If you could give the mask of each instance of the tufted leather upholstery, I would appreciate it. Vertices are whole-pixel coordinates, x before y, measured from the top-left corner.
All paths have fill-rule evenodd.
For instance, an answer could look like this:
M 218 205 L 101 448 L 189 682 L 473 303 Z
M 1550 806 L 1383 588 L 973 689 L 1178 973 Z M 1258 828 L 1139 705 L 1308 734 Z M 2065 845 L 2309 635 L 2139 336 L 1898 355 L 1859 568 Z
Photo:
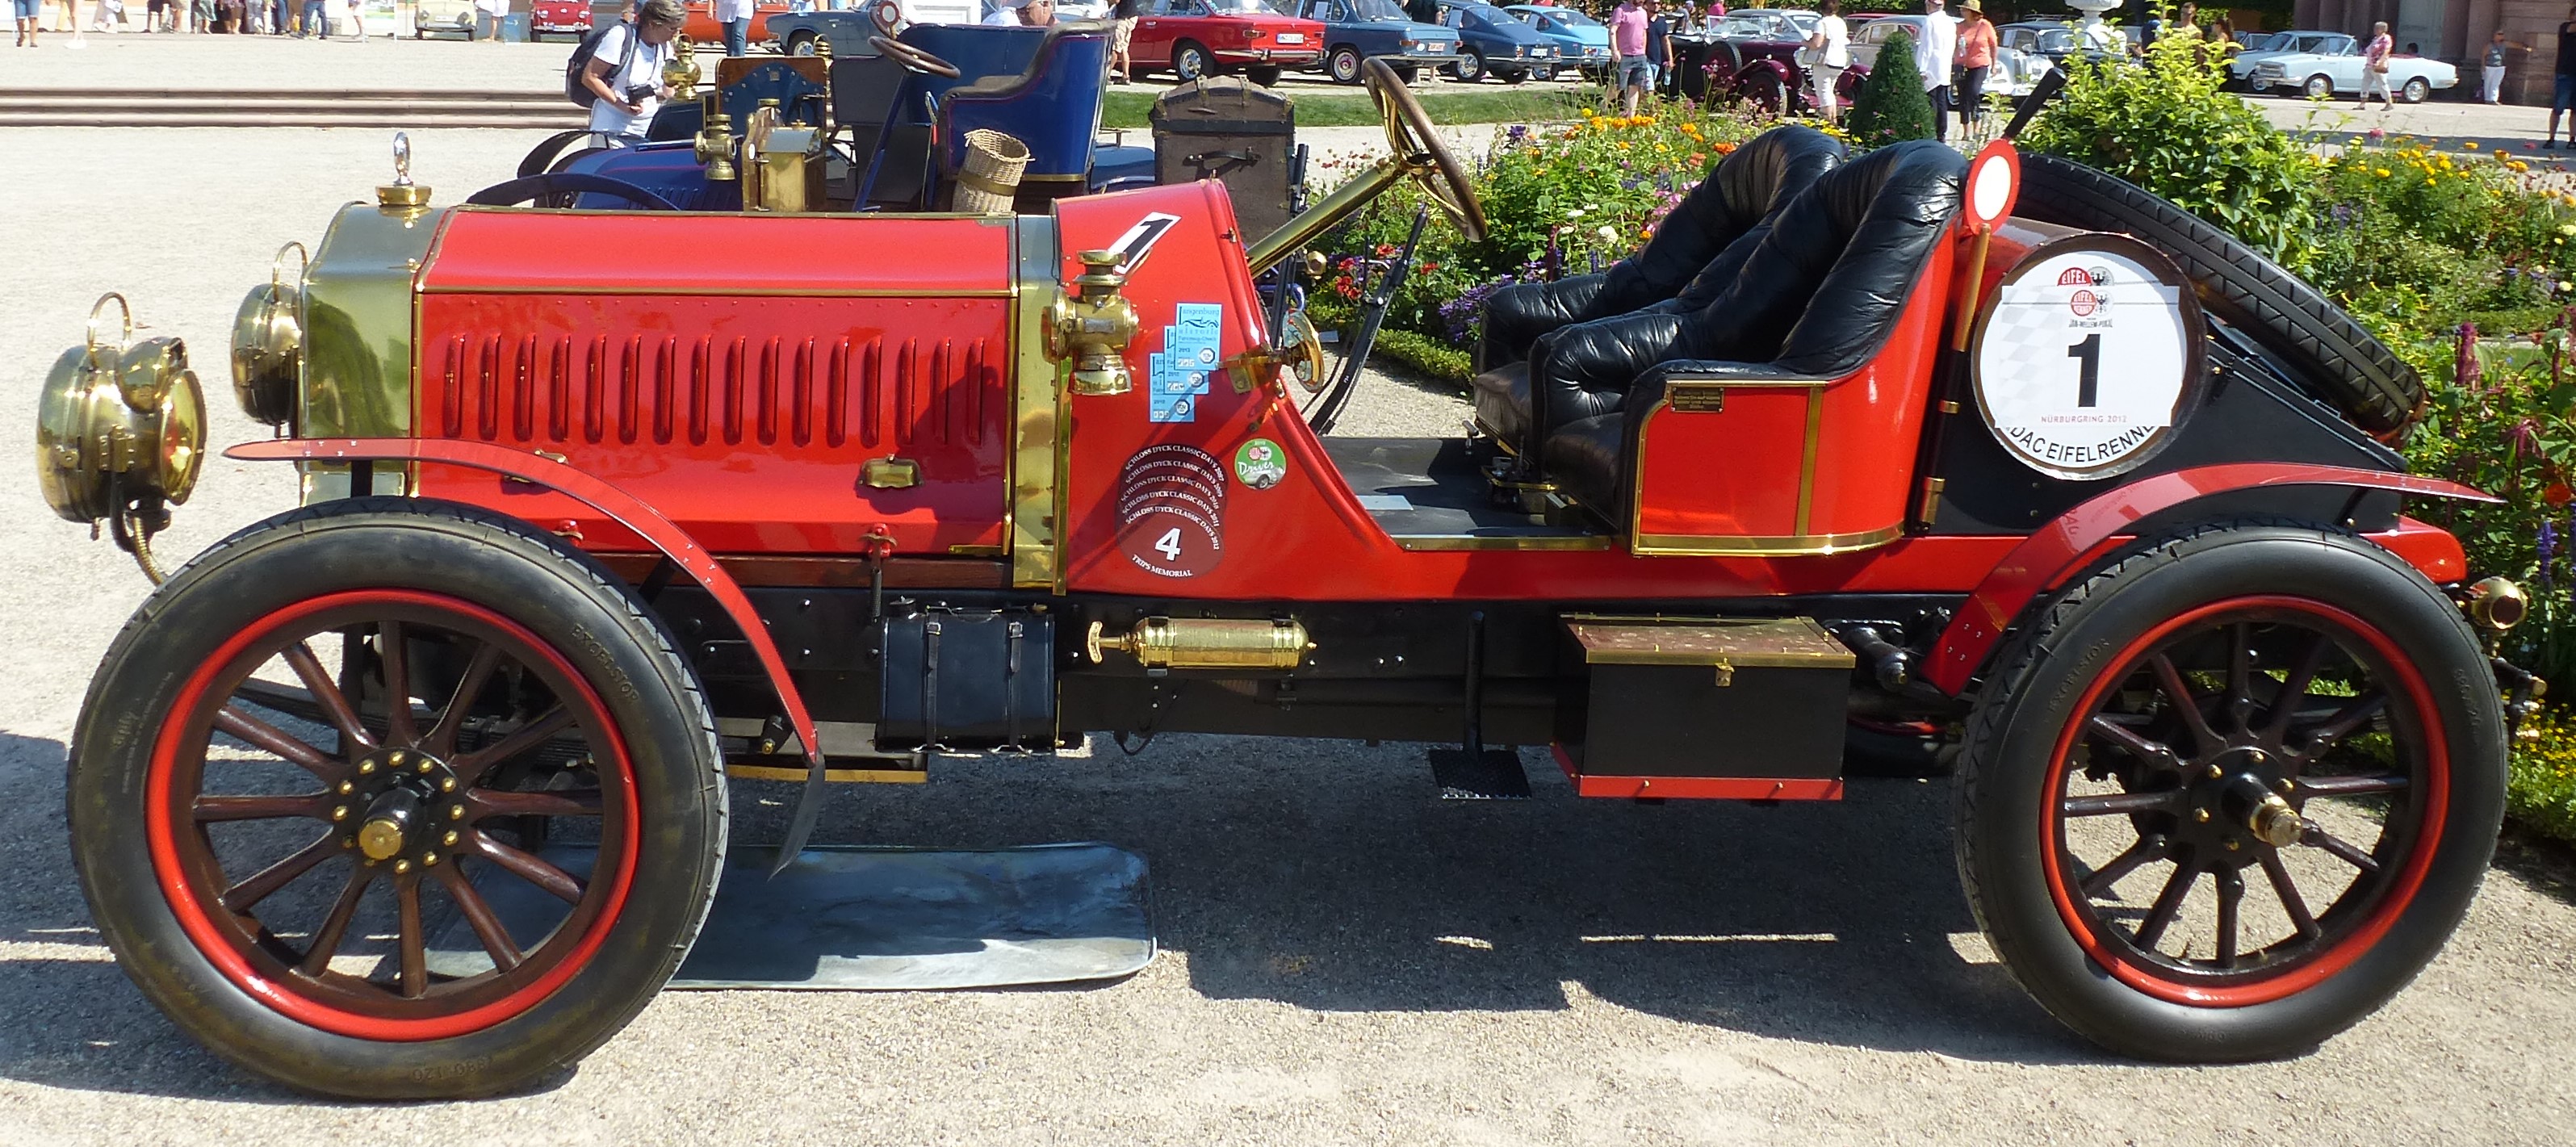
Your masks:
M 1529 432 L 1534 421 L 1525 362 L 1535 339 L 1567 325 L 1668 303 L 1687 289 L 1700 289 L 1712 299 L 1742 262 L 1725 258 L 1743 238 L 1761 230 L 1774 212 L 1845 158 L 1844 145 L 1810 128 L 1791 126 L 1768 131 L 1727 156 L 1681 201 L 1643 249 L 1604 272 L 1547 283 L 1519 284 L 1497 292 L 1485 302 L 1475 398 L 1479 420 L 1507 444 L 1535 443 Z
M 1966 162 L 1958 153 L 1934 141 L 1911 141 L 1881 149 L 1823 176 L 1779 211 L 1766 235 L 1720 257 L 1737 263 L 1709 304 L 1691 313 L 1659 309 L 1572 325 L 1539 340 L 1530 370 L 1544 469 L 1573 495 L 1617 522 L 1627 520 L 1628 471 L 1635 454 L 1636 419 L 1661 393 L 1666 377 L 1840 377 L 1863 365 L 1885 341 L 1960 204 Z

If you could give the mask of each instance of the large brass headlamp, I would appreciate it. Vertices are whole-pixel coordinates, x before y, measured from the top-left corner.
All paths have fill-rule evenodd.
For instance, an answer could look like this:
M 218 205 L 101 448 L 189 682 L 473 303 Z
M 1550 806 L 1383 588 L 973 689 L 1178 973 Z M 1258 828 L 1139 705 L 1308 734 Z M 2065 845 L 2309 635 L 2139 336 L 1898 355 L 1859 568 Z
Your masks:
M 273 427 L 287 426 L 295 415 L 302 332 L 299 317 L 304 266 L 310 261 L 302 244 L 290 242 L 279 251 L 273 263 L 271 284 L 253 288 L 238 308 L 231 344 L 232 384 L 242 409 L 254 420 Z M 284 260 L 291 251 L 299 261 L 298 277 L 291 284 L 283 275 Z
M 123 296 L 110 292 L 93 308 L 84 345 L 67 350 L 53 366 L 41 393 L 37 437 L 37 464 L 41 490 L 56 513 L 69 521 L 93 524 L 109 519 L 120 543 L 145 558 L 144 541 L 168 523 L 167 505 L 185 503 L 201 470 L 206 426 L 202 393 L 181 339 L 164 337 L 134 342 L 132 313 Z M 113 344 L 102 341 L 100 327 L 111 303 L 121 312 L 121 332 Z

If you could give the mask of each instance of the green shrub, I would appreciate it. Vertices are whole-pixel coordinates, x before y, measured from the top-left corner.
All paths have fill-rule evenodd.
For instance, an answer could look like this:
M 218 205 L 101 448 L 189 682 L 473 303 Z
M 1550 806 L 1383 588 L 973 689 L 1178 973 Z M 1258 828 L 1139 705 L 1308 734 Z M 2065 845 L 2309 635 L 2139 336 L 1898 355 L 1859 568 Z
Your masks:
M 1913 41 L 1908 33 L 1898 32 L 1886 41 L 1859 89 L 1845 125 L 1853 141 L 1863 147 L 1876 147 L 1900 141 L 1933 138 L 1937 124 L 1915 60 Z
M 2069 78 L 2064 93 L 2023 132 L 2020 146 L 2077 160 L 2149 189 L 2221 227 L 2295 271 L 2309 263 L 2317 222 L 2319 160 L 2243 100 L 2219 91 L 2228 75 L 2222 54 L 2212 53 L 2202 60 L 2197 39 L 2187 35 L 2160 36 L 2139 64 L 2115 56 L 2093 63 L 2072 56 L 2062 64 Z

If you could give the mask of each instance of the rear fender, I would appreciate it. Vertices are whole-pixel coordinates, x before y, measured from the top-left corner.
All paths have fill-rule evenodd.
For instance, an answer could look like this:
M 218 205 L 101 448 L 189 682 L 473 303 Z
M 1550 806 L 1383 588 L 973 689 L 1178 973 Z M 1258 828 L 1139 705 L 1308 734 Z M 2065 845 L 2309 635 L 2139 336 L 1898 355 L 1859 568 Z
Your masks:
M 2135 481 L 2080 504 L 2022 541 L 1985 577 L 1941 634 L 1923 676 L 1945 694 L 1958 696 L 2010 626 L 2035 598 L 2059 586 L 2127 537 L 2134 523 L 2218 493 L 2271 486 L 2322 485 L 2492 503 L 2503 500 L 2450 481 L 2402 473 L 2290 463 L 2230 463 L 2170 472 Z M 2467 574 L 2457 542 L 2444 532 L 2402 518 L 2400 528 L 2390 535 L 2368 535 L 2435 581 L 2458 581 Z
M 562 462 L 488 443 L 438 439 L 383 438 L 341 439 L 287 439 L 246 443 L 227 449 L 226 457 L 247 460 L 426 462 L 460 466 L 497 473 L 559 492 L 589 505 L 646 540 L 705 589 L 726 611 L 766 670 L 811 769 L 824 767 L 815 725 L 766 626 L 736 581 L 682 529 L 654 508 L 608 482 Z

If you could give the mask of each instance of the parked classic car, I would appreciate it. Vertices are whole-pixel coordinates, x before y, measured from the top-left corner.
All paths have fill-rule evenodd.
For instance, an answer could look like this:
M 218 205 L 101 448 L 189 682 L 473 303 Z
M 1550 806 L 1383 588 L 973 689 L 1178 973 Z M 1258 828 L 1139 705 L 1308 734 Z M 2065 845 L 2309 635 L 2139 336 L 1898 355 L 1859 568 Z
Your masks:
M 1283 70 L 1311 68 L 1323 59 L 1326 28 L 1318 21 L 1285 15 L 1261 0 L 1149 0 L 1131 37 L 1130 56 L 1137 73 L 1169 68 L 1177 79 L 1188 81 L 1238 68 L 1257 84 L 1276 84 Z
M 1701 34 L 1673 38 L 1679 94 L 1694 99 L 1733 97 L 1767 111 L 1808 112 L 1816 103 L 1809 74 L 1799 60 L 1807 37 L 1801 25 L 1812 31 L 1814 14 L 1790 11 L 1745 10 L 1720 18 Z M 1855 62 L 1837 82 L 1837 97 L 1848 106 L 1869 69 Z
M 561 36 L 578 41 L 593 29 L 593 10 L 590 0 L 534 0 L 531 21 L 532 38 L 541 40 L 548 36 Z
M 1819 18 L 1818 12 L 1800 9 L 1747 9 L 1734 10 L 1708 23 L 1699 35 L 1717 39 L 1802 42 L 1811 34 Z
M 2324 98 L 2339 94 L 2357 94 L 2362 87 L 2365 62 L 2360 42 L 2349 36 L 2322 41 L 2309 50 L 2268 51 L 2244 74 L 2248 88 L 2256 92 L 2287 90 L 2309 98 Z M 2387 83 L 2396 100 L 2411 104 L 2423 102 L 2434 90 L 2451 88 L 2458 83 L 2458 69 L 2448 62 L 2416 56 L 2392 55 L 2388 61 Z
M 2303 1054 L 2375 1011 L 2431 961 L 2472 903 L 2500 829 L 2510 717 L 2529 715 L 2536 684 L 2492 654 L 2525 600 L 2505 579 L 2475 581 L 2458 538 L 2406 513 L 2406 499 L 2493 500 L 2406 466 L 2390 446 L 2422 409 L 2422 380 L 2315 290 L 2169 202 L 2070 161 L 1907 140 L 1854 159 L 1813 128 L 1778 127 L 1724 157 L 1636 254 L 1602 274 L 1503 288 L 1484 302 L 1475 414 L 1493 433 L 1321 438 L 1295 400 L 1325 379 L 1312 326 L 1267 308 L 1255 284 L 1406 178 L 1472 243 L 1485 235 L 1475 184 L 1388 64 L 1369 61 L 1390 151 L 1269 235 L 1245 236 L 1219 181 L 1061 199 L 1043 214 L 587 211 L 440 205 L 409 170 L 336 215 L 300 276 L 280 270 L 243 299 L 230 362 L 244 413 L 277 431 L 224 453 L 297 466 L 299 500 L 165 574 L 148 542 L 193 490 L 205 450 L 202 396 L 181 339 L 136 339 L 108 296 L 42 385 L 35 462 L 50 506 L 126 547 L 159 585 L 103 656 L 69 740 L 65 803 L 73 872 L 122 969 L 176 1026 L 236 1064 L 304 1091 L 377 1100 L 486 1095 L 540 1085 L 614 1035 L 666 984 L 701 930 L 727 850 L 727 779 L 802 778 L 776 864 L 799 857 L 831 783 L 919 782 L 948 752 L 1054 753 L 1092 734 L 1206 733 L 1423 741 L 1430 775 L 1459 796 L 1529 798 L 1517 746 L 1547 746 L 1570 799 L 1838 801 L 1855 726 L 1955 739 L 1957 867 L 1986 944 L 2049 1013 L 2118 1055 L 2213 1063 Z M 703 160 L 796 187 L 817 156 L 777 136 L 704 140 Z M 1603 842 L 1519 839 L 1513 866 Z
M 1472 83 L 1490 74 L 1507 83 L 1519 84 L 1535 75 L 1551 79 L 1557 60 L 1557 43 L 1509 13 L 1481 0 L 1440 0 L 1444 25 L 1460 35 L 1460 59 L 1446 70 L 1454 77 Z
M 456 34 L 470 40 L 477 32 L 477 12 L 471 0 L 420 0 L 413 12 L 414 38 L 425 39 L 433 35 Z
M 1560 66 L 1572 65 L 1589 78 L 1597 79 L 1606 76 L 1613 62 L 1607 28 L 1583 13 L 1572 8 L 1536 5 L 1506 5 L 1505 10 L 1557 44 Z M 1537 78 L 1550 80 L 1552 74 L 1542 72 Z
M 1446 68 L 1460 61 L 1461 38 L 1457 32 L 1439 25 L 1414 23 L 1393 0 L 1293 0 L 1299 16 L 1325 25 L 1326 47 L 1320 70 L 1338 83 L 1355 84 L 1361 81 L 1363 60 L 1382 57 L 1409 83 L 1424 66 Z
M 2353 47 L 2356 42 L 2352 36 L 2343 33 L 2308 30 L 2287 30 L 2259 36 L 2243 50 L 2229 60 L 2230 78 L 2240 83 L 2250 80 L 2254 69 L 2263 62 L 2283 55 L 2319 52 L 2334 54 Z

